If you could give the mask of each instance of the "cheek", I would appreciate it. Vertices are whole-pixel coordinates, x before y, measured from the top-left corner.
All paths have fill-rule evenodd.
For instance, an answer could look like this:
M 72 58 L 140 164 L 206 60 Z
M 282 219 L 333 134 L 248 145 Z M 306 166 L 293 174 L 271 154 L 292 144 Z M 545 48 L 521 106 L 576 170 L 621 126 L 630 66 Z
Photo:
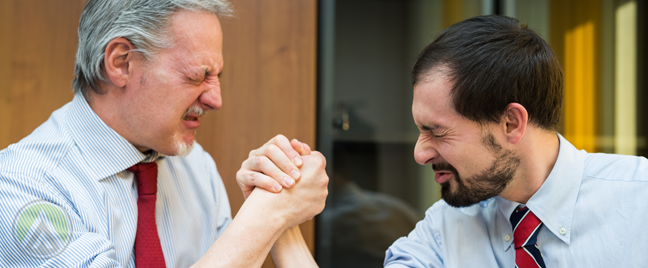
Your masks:
M 474 145 L 470 144 L 457 142 L 455 143 L 446 143 L 448 142 L 439 144 L 439 152 L 445 162 L 446 162 L 453 166 L 459 173 L 461 177 L 469 176 L 480 170 L 485 166 L 481 156 L 481 152 L 478 152 Z
M 446 143 L 443 143 L 438 145 L 438 150 L 440 155 L 443 160 L 458 169 L 461 164 L 467 160 L 462 157 L 462 148 L 460 147 L 451 145 Z

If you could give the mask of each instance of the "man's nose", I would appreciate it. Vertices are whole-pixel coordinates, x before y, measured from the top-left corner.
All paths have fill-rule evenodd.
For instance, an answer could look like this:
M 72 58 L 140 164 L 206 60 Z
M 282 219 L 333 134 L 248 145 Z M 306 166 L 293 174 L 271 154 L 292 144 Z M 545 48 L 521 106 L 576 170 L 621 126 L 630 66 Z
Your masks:
M 220 87 L 212 87 L 202 93 L 198 99 L 200 103 L 203 107 L 203 109 L 210 110 L 217 110 L 221 108 L 222 104 L 222 100 L 220 92 Z
M 433 146 L 430 146 L 429 142 L 423 142 L 419 139 L 416 144 L 414 151 L 414 155 L 416 162 L 420 165 L 424 165 L 430 163 L 434 158 L 438 156 L 438 152 L 436 150 Z

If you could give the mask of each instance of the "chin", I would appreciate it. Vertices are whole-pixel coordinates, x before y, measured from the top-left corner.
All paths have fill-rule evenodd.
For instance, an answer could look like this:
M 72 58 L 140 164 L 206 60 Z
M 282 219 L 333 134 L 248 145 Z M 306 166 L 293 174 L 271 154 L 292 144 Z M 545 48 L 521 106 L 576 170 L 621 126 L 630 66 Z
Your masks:
M 189 154 L 192 150 L 194 145 L 194 141 L 192 141 L 188 144 L 182 141 L 181 141 L 176 144 L 176 152 L 178 152 L 174 155 L 181 156 L 185 156 Z
M 174 146 L 173 150 L 173 154 L 166 154 L 168 155 L 181 156 L 185 156 L 189 154 L 192 150 L 195 142 L 194 137 L 193 135 L 186 137 L 182 137 L 178 131 L 174 136 L 173 142 Z

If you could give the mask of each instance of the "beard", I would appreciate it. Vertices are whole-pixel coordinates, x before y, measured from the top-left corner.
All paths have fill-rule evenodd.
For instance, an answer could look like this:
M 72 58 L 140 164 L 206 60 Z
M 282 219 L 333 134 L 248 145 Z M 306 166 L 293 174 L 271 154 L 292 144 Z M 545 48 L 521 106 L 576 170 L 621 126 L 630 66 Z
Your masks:
M 194 139 L 189 143 L 184 142 L 181 137 L 179 131 L 180 126 L 177 127 L 174 139 L 175 141 L 175 146 L 176 154 L 174 155 L 181 156 L 185 156 L 189 154 L 192 150 L 195 143 Z M 182 114 L 182 119 L 186 119 L 185 118 L 190 112 L 199 116 L 203 116 L 207 113 L 203 109 L 198 106 L 191 106 Z M 195 137 L 195 130 L 194 135 Z
M 513 154 L 510 150 L 503 149 L 495 140 L 490 132 L 481 140 L 488 149 L 496 154 L 496 159 L 489 168 L 473 176 L 464 178 L 460 177 L 457 170 L 451 165 L 447 163 L 439 163 L 431 165 L 434 170 L 445 170 L 450 171 L 453 175 L 456 186 L 453 191 L 450 182 L 453 178 L 441 184 L 441 188 L 442 197 L 446 203 L 454 207 L 466 207 L 496 196 L 501 193 L 512 179 L 520 163 L 520 159 Z
M 191 141 L 191 143 L 189 144 L 185 143 L 179 136 L 180 135 L 176 135 L 176 155 L 179 156 L 185 156 L 189 154 L 192 151 L 195 141 Z

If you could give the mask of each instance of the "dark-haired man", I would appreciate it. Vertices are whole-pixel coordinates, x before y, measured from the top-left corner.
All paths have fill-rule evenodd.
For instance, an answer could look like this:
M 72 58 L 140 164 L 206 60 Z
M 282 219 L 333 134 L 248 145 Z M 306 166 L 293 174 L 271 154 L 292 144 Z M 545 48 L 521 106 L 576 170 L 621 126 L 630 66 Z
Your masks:
M 555 131 L 560 117 L 563 89 L 563 76 L 554 52 L 542 38 L 515 19 L 497 16 L 475 17 L 456 24 L 447 29 L 421 53 L 413 70 L 414 97 L 412 113 L 420 134 L 414 153 L 417 162 L 422 165 L 430 164 L 435 172 L 435 180 L 442 185 L 442 200 L 433 205 L 409 236 L 398 239 L 386 252 L 385 267 L 635 267 L 648 265 L 648 244 L 643 242 L 648 238 L 648 213 L 648 160 L 642 157 L 600 154 L 591 154 L 577 149 Z

